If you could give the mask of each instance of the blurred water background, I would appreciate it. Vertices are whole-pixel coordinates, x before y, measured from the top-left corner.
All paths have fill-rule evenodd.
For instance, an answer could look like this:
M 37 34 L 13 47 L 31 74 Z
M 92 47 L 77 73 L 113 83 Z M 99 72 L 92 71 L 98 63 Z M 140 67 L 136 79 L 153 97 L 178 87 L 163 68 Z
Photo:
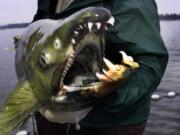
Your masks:
M 180 21 L 162 21 L 161 24 L 161 33 L 167 48 L 168 48 L 169 54 L 169 60 L 167 68 L 165 74 L 161 83 L 158 88 L 158 90 L 154 93 L 161 95 L 161 96 L 166 95 L 169 91 L 173 91 L 179 94 L 180 92 Z M 179 95 L 174 98 L 163 98 L 157 101 L 152 101 L 151 113 L 146 130 L 145 135 L 180 135 L 180 95 Z
M 179 93 L 180 93 L 180 21 L 161 21 L 161 32 L 164 40 L 168 49 L 170 57 L 166 72 L 160 85 L 155 93 L 161 95 L 161 96 L 166 95 L 169 91 L 173 91 Z M 180 95 L 173 98 L 163 98 L 157 101 L 152 101 L 151 114 L 149 118 L 146 130 L 144 135 L 180 135 Z M 15 73 L 14 60 L 15 51 L 8 51 L 4 48 L 14 48 L 13 41 L 13 36 L 17 34 L 21 34 L 24 29 L 8 29 L 4 30 L 0 30 L 0 104 L 1 104 L 17 82 Z M 32 131 L 31 120 L 27 126 L 25 126 L 27 130 Z

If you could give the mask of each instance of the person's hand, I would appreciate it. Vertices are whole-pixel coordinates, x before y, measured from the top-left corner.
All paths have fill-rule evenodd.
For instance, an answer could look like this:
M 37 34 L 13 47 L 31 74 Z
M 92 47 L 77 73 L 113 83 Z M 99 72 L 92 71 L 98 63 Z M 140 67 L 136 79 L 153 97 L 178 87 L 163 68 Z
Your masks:
M 102 83 L 99 83 L 101 84 L 95 86 L 94 88 L 89 90 L 90 94 L 94 96 L 95 97 L 100 98 L 105 96 L 111 93 L 118 87 L 124 83 L 126 81 L 133 71 L 139 67 L 139 64 L 135 62 L 134 61 L 132 57 L 127 55 L 125 52 L 121 51 L 120 52 L 122 55 L 122 63 L 120 64 L 114 64 L 108 60 L 109 59 L 104 58 L 104 61 L 108 69 L 107 71 L 103 69 L 103 74 L 97 73 L 96 74 L 96 75 Z
M 121 51 L 120 52 L 122 55 L 122 62 L 119 64 L 113 64 L 112 62 L 105 58 L 103 58 L 104 62 L 108 69 L 107 72 L 104 68 L 103 71 L 102 69 L 103 73 L 99 73 L 97 72 L 96 74 L 97 78 L 101 81 L 98 83 L 94 83 L 88 86 L 84 87 L 76 87 L 64 85 L 63 88 L 64 93 L 62 95 L 66 93 L 67 92 L 81 91 L 81 95 L 84 96 L 90 96 L 88 95 L 98 98 L 106 97 L 105 96 L 110 94 L 111 93 L 124 83 L 128 78 L 134 71 L 136 69 L 140 66 L 139 65 L 136 61 L 135 63 L 132 57 L 127 55 L 125 52 Z

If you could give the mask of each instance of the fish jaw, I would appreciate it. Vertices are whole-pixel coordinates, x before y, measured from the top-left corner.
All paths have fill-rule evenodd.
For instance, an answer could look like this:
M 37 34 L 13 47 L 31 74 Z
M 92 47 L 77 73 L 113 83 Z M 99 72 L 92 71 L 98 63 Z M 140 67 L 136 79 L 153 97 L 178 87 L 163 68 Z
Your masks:
M 102 59 L 104 55 L 104 33 L 110 25 L 114 25 L 114 20 L 110 13 L 105 9 L 92 8 L 88 8 L 76 14 L 72 17 L 70 17 L 70 20 L 72 19 L 72 22 L 71 21 L 66 24 L 67 20 L 62 21 L 62 25 L 64 22 L 65 29 L 64 27 L 60 28 L 56 31 L 57 35 L 63 35 L 60 33 L 68 33 L 67 36 L 66 41 L 63 41 L 69 44 L 67 46 L 66 57 L 67 55 L 65 62 L 63 67 L 60 73 L 61 75 L 59 76 L 59 82 L 55 81 L 58 80 L 58 79 L 55 79 L 51 82 L 57 82 L 55 86 L 59 83 L 59 88 L 55 88 L 55 90 L 59 90 L 54 92 L 54 96 L 52 98 L 57 95 L 61 95 L 64 93 L 63 89 L 62 89 L 64 85 L 71 85 L 69 86 L 76 85 L 82 85 L 78 82 L 81 82 L 87 80 L 94 81 L 98 81 L 97 77 L 96 76 L 96 72 L 100 71 L 102 69 L 103 65 L 103 61 Z M 63 110 L 71 110 L 69 109 L 74 110 L 89 107 L 92 102 L 94 102 L 94 99 L 88 99 L 83 97 L 79 97 L 79 94 L 75 95 L 75 97 L 71 96 L 72 95 L 67 95 L 68 100 L 64 100 L 64 102 L 58 103 L 58 107 Z M 91 69 L 91 73 L 88 74 L 86 71 L 80 71 L 83 70 L 87 70 L 88 68 Z M 93 61 L 91 65 L 90 66 L 82 63 L 86 63 L 90 61 Z M 80 102 L 79 107 L 78 107 L 74 104 L 80 100 Z M 79 99 L 73 103 L 72 102 L 73 98 L 77 98 L 76 97 Z M 73 21 L 73 26 L 68 28 L 67 30 L 68 25 L 72 24 Z M 81 83 L 85 86 L 93 82 L 90 82 L 86 84 Z M 76 65 L 77 65 L 83 69 L 78 69 Z M 54 76 L 57 76 L 58 69 Z M 75 18 L 77 19 L 73 19 L 71 18 Z M 65 32 L 63 31 L 68 30 Z M 91 56 L 89 55 L 94 54 Z M 77 70 L 73 69 L 76 68 Z M 56 78 L 58 77 L 53 77 Z
M 109 26 L 113 26 L 114 24 L 114 19 L 111 14 L 107 9 L 101 8 L 90 7 L 80 11 L 62 21 L 61 22 L 60 26 L 55 32 L 56 35 L 59 35 L 62 42 L 64 48 L 66 48 L 65 52 L 66 52 L 64 59 L 64 63 L 60 65 L 60 70 L 61 68 L 59 79 L 59 89 L 61 89 L 64 83 L 65 76 L 72 65 L 77 58 L 77 57 L 84 48 L 89 47 L 89 51 L 90 50 L 100 51 L 95 54 L 95 55 L 99 55 L 99 56 L 101 60 L 98 60 L 102 67 L 102 58 L 104 51 L 104 39 L 103 35 L 106 30 L 107 30 Z M 56 82 L 57 79 L 53 79 L 52 83 L 53 82 Z M 55 94 L 59 93 L 59 91 L 54 91 Z M 56 72 L 55 76 L 57 76 L 57 72 Z M 88 58 L 87 55 L 86 58 Z
M 73 74 L 75 78 L 80 78 L 81 81 L 88 80 L 93 80 L 98 81 L 95 73 L 101 69 L 102 65 L 102 58 L 104 54 L 104 38 L 103 34 L 107 29 L 110 26 L 114 24 L 114 20 L 110 13 L 107 9 L 90 7 L 82 10 L 67 18 L 61 21 L 59 20 L 56 21 L 52 20 L 41 20 L 37 22 L 32 23 L 27 30 L 22 36 L 22 39 L 18 43 L 16 50 L 16 68 L 18 75 L 19 81 L 26 80 L 31 80 L 38 89 L 38 91 L 35 91 L 38 98 L 41 101 L 51 105 L 52 103 L 50 99 L 62 92 L 62 86 L 68 82 L 67 86 L 68 85 L 75 85 L 78 81 L 78 79 L 70 80 L 66 78 L 68 73 L 74 68 L 73 65 L 83 66 L 84 72 L 79 72 L 81 69 L 75 74 Z M 92 60 L 92 62 L 88 68 L 93 69 L 88 75 L 86 71 L 87 70 L 86 65 L 76 63 L 86 63 Z M 88 56 L 88 53 L 83 53 L 86 51 L 91 51 L 92 56 Z M 63 108 L 67 108 L 67 105 L 62 104 Z M 72 97 L 71 100 L 75 99 L 72 95 L 67 97 Z M 82 60 L 84 55 L 87 60 Z M 83 106 L 88 106 L 85 102 Z M 77 108 L 69 106 L 68 109 L 71 108 Z M 71 104 L 75 105 L 76 101 Z M 87 74 L 84 76 L 81 74 Z M 77 75 L 79 73 L 82 75 Z M 59 104 L 56 106 L 60 106 Z M 50 96 L 43 96 L 48 95 Z

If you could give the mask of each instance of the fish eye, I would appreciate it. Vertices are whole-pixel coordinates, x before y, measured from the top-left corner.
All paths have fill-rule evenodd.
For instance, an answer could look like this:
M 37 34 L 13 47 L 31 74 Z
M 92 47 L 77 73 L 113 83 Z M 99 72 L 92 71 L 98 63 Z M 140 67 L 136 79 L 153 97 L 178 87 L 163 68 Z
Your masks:
M 60 39 L 56 38 L 58 39 L 55 39 L 54 44 L 54 48 L 57 49 L 61 49 L 62 45 Z

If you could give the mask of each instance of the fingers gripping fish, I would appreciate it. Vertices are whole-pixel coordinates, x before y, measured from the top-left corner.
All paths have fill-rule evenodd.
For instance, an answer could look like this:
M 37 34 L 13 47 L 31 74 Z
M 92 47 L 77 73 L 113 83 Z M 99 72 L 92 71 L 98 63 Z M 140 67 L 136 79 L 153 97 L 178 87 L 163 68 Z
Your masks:
M 139 66 L 133 59 L 124 52 L 120 52 L 123 57 L 123 61 L 119 65 L 114 64 L 104 57 L 104 38 L 103 34 L 107 30 L 109 26 L 114 25 L 114 19 L 109 11 L 103 8 L 90 7 L 82 10 L 63 20 L 40 20 L 29 25 L 28 27 L 20 37 L 15 37 L 16 53 L 15 63 L 17 76 L 19 83 L 14 88 L 1 107 L 0 112 L 0 130 L 1 134 L 5 135 L 25 121 L 32 112 L 38 111 L 48 120 L 61 123 L 66 122 L 74 123 L 84 118 L 99 99 L 104 97 L 111 93 L 114 86 L 118 86 L 129 77 L 130 73 Z

